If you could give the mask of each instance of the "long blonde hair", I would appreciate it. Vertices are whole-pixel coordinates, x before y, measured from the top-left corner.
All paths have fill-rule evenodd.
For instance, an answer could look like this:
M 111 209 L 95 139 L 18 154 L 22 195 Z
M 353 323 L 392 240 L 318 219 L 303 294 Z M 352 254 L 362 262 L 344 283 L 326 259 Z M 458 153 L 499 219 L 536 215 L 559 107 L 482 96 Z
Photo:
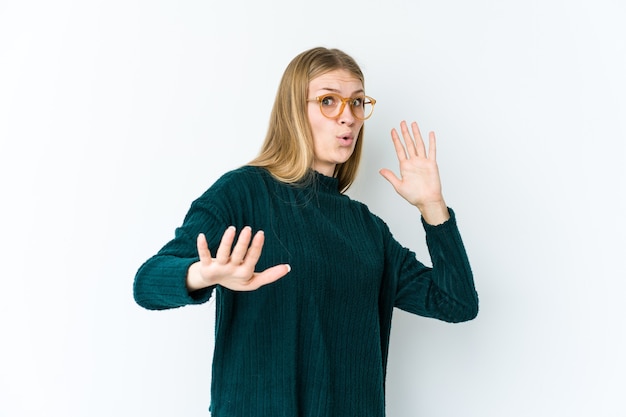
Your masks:
M 364 84 L 364 76 L 356 61 L 341 50 L 317 47 L 303 52 L 294 58 L 287 67 L 280 82 L 271 114 L 267 133 L 259 155 L 248 164 L 250 165 L 264 167 L 278 180 L 288 183 L 297 183 L 307 179 L 312 173 L 311 168 L 314 162 L 313 139 L 306 109 L 309 81 L 328 72 L 339 69 L 348 71 Z M 347 161 L 336 166 L 334 176 L 339 180 L 338 189 L 343 193 L 350 187 L 356 176 L 361 157 L 363 140 L 363 126 L 358 135 L 354 151 Z

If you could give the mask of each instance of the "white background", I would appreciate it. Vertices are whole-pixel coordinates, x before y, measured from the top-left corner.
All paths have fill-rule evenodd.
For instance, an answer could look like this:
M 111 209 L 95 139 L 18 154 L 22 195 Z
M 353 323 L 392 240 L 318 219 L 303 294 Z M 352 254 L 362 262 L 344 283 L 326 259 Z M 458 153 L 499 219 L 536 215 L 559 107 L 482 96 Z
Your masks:
M 234 1 L 62 0 L 54 1 L 0 0 L 0 257 L 0 416 L 206 416 L 209 399 L 211 346 L 211 304 L 153 313 L 134 305 L 131 285 L 138 266 L 169 240 L 192 202 L 224 172 L 254 158 L 265 135 L 268 117 L 281 73 L 294 55 L 313 46 L 339 47 L 353 56 L 365 71 L 367 92 L 379 101 L 373 118 L 366 123 L 365 153 L 360 175 L 350 194 L 386 220 L 397 238 L 429 262 L 417 212 L 399 197 L 377 171 L 383 167 L 398 169 L 388 132 L 402 120 L 417 120 L 424 131 L 436 130 L 445 197 L 456 212 L 474 271 L 482 308 L 477 320 L 456 326 L 399 312 L 394 317 L 387 387 L 388 416 L 626 416 L 625 256 L 626 50 L 626 4 L 620 0 L 432 1 Z

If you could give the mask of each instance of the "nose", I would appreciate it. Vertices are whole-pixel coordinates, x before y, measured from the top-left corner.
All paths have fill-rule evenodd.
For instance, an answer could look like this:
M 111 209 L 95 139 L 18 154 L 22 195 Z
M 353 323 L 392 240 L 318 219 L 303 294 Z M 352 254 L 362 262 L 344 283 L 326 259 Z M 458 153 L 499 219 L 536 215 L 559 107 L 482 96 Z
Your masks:
M 354 123 L 356 119 L 355 118 L 353 114 L 350 105 L 346 104 L 337 119 L 340 124 L 346 124 L 350 126 Z

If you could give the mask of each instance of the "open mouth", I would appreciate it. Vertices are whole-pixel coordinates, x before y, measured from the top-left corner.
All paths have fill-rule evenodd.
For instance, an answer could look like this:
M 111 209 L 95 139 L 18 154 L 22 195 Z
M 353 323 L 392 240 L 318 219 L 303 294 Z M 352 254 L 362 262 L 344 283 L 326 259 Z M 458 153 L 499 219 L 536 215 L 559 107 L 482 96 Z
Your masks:
M 340 136 L 338 138 L 341 143 L 347 145 L 351 144 L 353 142 L 353 138 L 352 135 L 348 134 Z

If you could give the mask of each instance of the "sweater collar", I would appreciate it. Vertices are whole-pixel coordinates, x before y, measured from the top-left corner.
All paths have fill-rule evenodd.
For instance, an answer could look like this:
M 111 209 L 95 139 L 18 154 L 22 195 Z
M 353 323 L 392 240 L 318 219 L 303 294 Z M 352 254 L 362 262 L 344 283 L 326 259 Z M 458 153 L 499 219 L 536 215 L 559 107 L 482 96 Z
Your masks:
M 338 188 L 339 182 L 336 177 L 330 177 L 313 170 L 314 177 L 315 183 L 328 190 L 334 192 L 338 193 L 339 192 Z

